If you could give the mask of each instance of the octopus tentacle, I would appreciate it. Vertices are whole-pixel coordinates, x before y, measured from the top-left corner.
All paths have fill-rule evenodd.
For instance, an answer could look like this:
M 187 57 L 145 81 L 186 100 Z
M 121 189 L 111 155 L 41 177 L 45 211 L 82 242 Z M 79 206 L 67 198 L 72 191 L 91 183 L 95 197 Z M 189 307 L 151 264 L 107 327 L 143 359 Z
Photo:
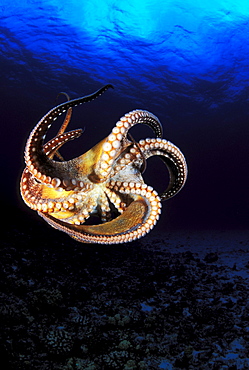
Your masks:
M 78 193 L 78 198 L 76 194 L 74 206 L 75 204 L 75 208 L 73 213 L 66 213 L 64 212 L 59 214 L 59 215 L 55 213 L 54 215 L 52 214 L 56 219 L 60 219 L 69 224 L 73 224 L 78 225 L 82 224 L 93 214 L 94 214 L 96 207 L 97 209 L 99 193 L 93 191 L 89 193 L 82 196 L 82 193 Z M 80 197 L 82 198 L 80 201 Z M 72 203 L 74 200 L 73 198 Z
M 106 180 L 111 172 L 112 166 L 114 160 L 121 152 L 128 145 L 127 134 L 130 128 L 137 124 L 144 124 L 150 126 L 154 131 L 157 137 L 162 137 L 162 127 L 160 122 L 156 116 L 149 112 L 142 110 L 135 110 L 126 114 L 117 122 L 111 133 L 103 144 L 102 149 L 102 154 L 96 166 L 95 170 L 96 182 L 101 182 Z
M 105 189 L 105 193 L 110 201 L 114 206 L 119 213 L 123 213 L 123 212 L 126 208 L 126 203 L 121 199 L 120 194 L 117 193 L 110 189 L 111 188 L 113 188 L 113 186 L 110 186 L 110 188 L 108 188 L 108 183 Z
M 75 239 L 81 242 L 109 244 L 129 242 L 143 236 L 151 230 L 155 225 L 161 212 L 161 206 L 160 199 L 156 192 L 150 187 L 145 184 L 139 184 L 129 183 L 131 193 L 133 197 L 133 201 L 121 215 L 111 221 L 98 225 L 82 225 L 68 224 L 61 220 L 58 220 L 49 214 L 39 213 L 50 225 L 68 234 Z M 116 185 L 122 193 L 123 190 L 117 185 Z
M 62 179 L 57 177 L 57 170 L 56 166 L 52 160 L 47 157 L 43 150 L 43 140 L 49 127 L 51 126 L 52 122 L 58 118 L 61 114 L 65 112 L 69 109 L 73 107 L 93 100 L 99 96 L 113 85 L 106 85 L 94 93 L 90 95 L 61 104 L 52 109 L 40 120 L 31 133 L 27 141 L 25 152 L 25 159 L 26 165 L 29 171 L 39 180 L 54 187 L 63 186 Z
M 143 172 L 146 168 L 147 164 L 145 163 L 146 159 L 140 147 L 136 141 L 133 145 L 130 145 L 124 150 L 122 152 L 118 157 L 113 166 L 111 173 L 111 177 L 120 176 L 120 174 L 128 172 L 132 172 L 131 171 L 136 173 L 136 176 L 139 176 L 139 173 L 143 174 Z M 140 181 L 142 181 L 142 177 L 141 176 Z M 127 170 L 126 172 L 126 168 L 128 168 Z
M 54 213 L 61 211 L 67 212 L 70 211 L 67 215 L 67 217 L 72 216 L 71 211 L 75 211 L 75 205 L 77 202 L 77 196 L 74 190 L 67 191 L 63 189 L 59 191 L 53 188 L 49 188 L 45 185 L 37 181 L 35 177 L 31 174 L 26 167 L 22 175 L 20 185 L 20 189 L 22 197 L 24 201 L 28 206 L 34 210 L 39 211 Z M 86 193 L 92 189 L 92 185 L 88 183 L 83 186 L 80 193 Z M 66 217 L 66 214 L 63 216 Z
M 135 147 L 137 147 L 138 150 L 140 154 L 140 156 L 142 159 L 142 164 L 140 168 L 140 172 L 143 174 L 145 172 L 147 165 L 146 159 L 142 152 L 142 151 L 139 146 L 138 144 L 132 136 L 130 133 L 129 136 L 131 140 Z
M 65 144 L 69 141 L 74 139 L 80 137 L 83 131 L 82 129 L 77 129 L 64 133 L 58 134 L 52 139 L 45 144 L 44 143 L 43 149 L 47 157 L 52 159 L 55 154 L 58 155 L 58 150 Z
M 69 100 L 70 102 L 70 98 L 68 94 L 69 93 L 64 92 L 60 92 L 57 94 L 56 101 L 60 95 L 62 95 L 66 96 L 68 102 Z
M 71 119 L 72 113 L 72 108 L 69 108 L 66 113 L 66 117 L 65 117 L 63 122 L 56 136 L 58 136 L 64 133 Z M 70 98 L 68 94 L 64 92 L 60 92 L 57 96 L 57 98 L 61 95 L 65 95 L 67 99 L 67 101 L 70 101 Z
M 45 211 L 49 210 L 54 213 L 56 209 L 56 204 L 51 197 L 47 198 L 41 195 L 43 186 L 29 171 L 27 167 L 26 167 L 22 175 L 20 186 L 21 194 L 26 204 L 32 208 L 41 210 Z M 61 134 L 52 139 L 43 146 L 44 152 L 49 158 L 53 156 L 57 151 L 60 147 L 70 140 L 77 138 L 81 135 L 82 131 L 81 129 L 77 129 L 66 133 Z M 71 194 L 67 192 L 65 196 L 67 197 Z M 60 192 L 60 198 L 63 196 Z M 41 204 L 43 204 L 43 208 L 40 207 Z
M 111 220 L 111 210 L 109 198 L 107 197 L 106 192 L 104 192 L 100 194 L 98 205 L 99 209 L 99 211 L 101 219 L 102 222 L 106 222 Z
M 164 139 L 156 138 L 158 139 L 150 139 L 140 140 L 138 144 L 146 159 L 152 156 L 159 156 L 163 161 L 169 170 L 170 178 L 169 184 L 165 191 L 163 191 L 160 195 L 161 200 L 163 201 L 172 197 L 178 193 L 182 188 L 186 182 L 187 174 L 187 165 L 184 156 L 180 150 L 180 149 L 170 142 Z
M 69 108 L 66 113 L 66 117 L 65 117 L 63 122 L 58 132 L 57 133 L 56 137 L 57 137 L 63 134 L 65 131 L 71 119 L 72 113 L 72 108 Z M 55 154 L 61 161 L 64 161 L 64 159 L 61 155 L 58 150 L 52 154 L 53 155 L 48 158 L 54 159 L 53 158 Z M 59 96 L 60 95 L 65 95 L 68 102 L 70 99 L 70 98 L 68 94 L 64 92 L 60 92 L 57 96 L 56 100 Z M 43 148 L 44 150 L 44 145 Z
M 187 165 L 184 157 L 181 151 L 175 145 L 170 142 L 160 138 L 150 139 L 141 140 L 128 148 L 126 151 L 122 153 L 116 162 L 112 172 L 113 177 L 120 173 L 125 173 L 125 169 L 128 165 L 128 172 L 131 165 L 133 168 L 138 168 L 141 173 L 144 166 L 144 161 L 153 156 L 159 156 L 168 168 L 170 179 L 168 186 L 160 195 L 162 201 L 171 198 L 179 192 L 185 184 L 187 176 Z

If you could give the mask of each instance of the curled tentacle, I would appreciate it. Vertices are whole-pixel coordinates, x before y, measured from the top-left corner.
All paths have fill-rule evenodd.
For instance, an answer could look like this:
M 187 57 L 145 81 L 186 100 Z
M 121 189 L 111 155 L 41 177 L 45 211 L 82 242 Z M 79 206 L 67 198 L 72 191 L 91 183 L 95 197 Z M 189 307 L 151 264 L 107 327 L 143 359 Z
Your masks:
M 158 139 L 152 139 L 140 140 L 138 144 L 145 158 L 147 159 L 152 156 L 159 156 L 167 167 L 170 175 L 170 180 L 167 188 L 159 195 L 162 201 L 166 200 L 174 196 L 181 190 L 185 183 L 187 178 L 187 165 L 184 156 L 180 150 L 180 149 L 170 142 L 164 139 L 156 138 Z
M 69 108 L 66 113 L 66 117 L 65 117 L 63 122 L 56 136 L 57 137 L 63 134 L 65 131 L 71 119 L 72 113 L 72 108 Z M 50 157 L 52 160 L 54 155 L 55 155 L 62 161 L 64 161 L 64 159 L 61 155 L 58 150 L 54 152 Z M 68 94 L 64 92 L 60 92 L 57 96 L 56 100 L 60 95 L 65 95 L 67 99 L 67 101 L 70 101 L 70 98 Z M 44 147 L 43 148 L 44 150 Z
M 60 174 L 58 175 L 56 166 L 52 160 L 47 157 L 43 150 L 43 141 L 45 136 L 48 129 L 51 125 L 53 121 L 57 119 L 61 114 L 65 112 L 69 109 L 76 106 L 93 100 L 99 96 L 109 88 L 113 85 L 107 85 L 90 95 L 77 99 L 75 99 L 70 101 L 59 105 L 51 110 L 40 120 L 31 133 L 27 141 L 25 152 L 25 159 L 26 165 L 29 171 L 40 181 L 44 183 L 49 184 L 57 187 L 61 185 L 63 187 L 62 181 L 59 177 L 64 175 Z
M 65 117 L 63 122 L 56 136 L 58 136 L 64 133 L 71 119 L 72 115 L 72 107 L 69 107 L 66 113 L 66 117 Z M 68 102 L 69 100 L 70 102 L 70 98 L 68 94 L 64 92 L 60 92 L 57 96 L 56 100 L 60 95 L 62 95 L 66 96 Z
M 155 191 L 150 187 L 144 184 L 138 184 L 137 189 L 135 184 L 131 184 L 134 189 L 133 200 L 121 215 L 111 221 L 97 225 L 81 225 L 69 224 L 61 220 L 56 219 L 48 214 L 39 213 L 50 225 L 68 234 L 73 238 L 81 242 L 90 243 L 112 244 L 128 242 L 140 238 L 150 231 L 155 225 L 161 212 L 161 206 L 160 199 Z
M 65 144 L 69 141 L 79 137 L 81 136 L 83 130 L 81 129 L 77 129 L 64 133 L 62 133 L 58 135 L 45 144 L 44 144 L 43 148 L 44 152 L 47 157 L 52 159 L 55 154 L 58 155 L 58 150 Z
M 150 126 L 154 131 L 157 137 L 162 137 L 162 127 L 160 122 L 156 116 L 149 112 L 142 110 L 135 110 L 126 114 L 117 122 L 111 133 L 107 138 L 103 144 L 102 153 L 100 159 L 96 165 L 95 172 L 95 182 L 105 181 L 108 177 L 112 169 L 112 165 L 114 161 L 119 155 L 128 145 L 127 134 L 130 128 L 137 124 L 144 124 Z
M 133 173 L 136 168 L 136 175 L 137 177 L 139 172 L 143 173 L 144 167 L 144 162 L 149 158 L 153 156 L 158 156 L 166 164 L 170 176 L 170 180 L 166 189 L 159 195 L 162 201 L 169 199 L 178 193 L 185 184 L 187 176 L 187 165 L 184 157 L 180 149 L 170 142 L 164 139 L 158 138 L 154 139 L 149 139 L 141 140 L 128 147 L 118 158 L 113 168 L 112 177 L 116 177 L 123 181 L 123 177 L 126 172 L 130 172 L 130 168 L 133 167 Z
M 49 209 L 51 212 L 56 210 L 59 204 L 54 203 L 54 199 L 58 198 L 62 199 L 62 193 L 54 192 L 53 194 L 51 188 L 49 190 L 49 197 L 47 187 L 35 178 L 29 171 L 27 166 L 23 172 L 20 185 L 20 189 L 22 197 L 26 204 L 33 209 L 38 210 L 45 210 Z M 58 135 L 52 139 L 43 146 L 43 149 L 45 153 L 49 158 L 53 158 L 54 154 L 58 154 L 58 149 L 70 140 L 77 138 L 82 134 L 82 129 L 78 129 L 69 132 Z M 63 195 L 67 197 L 71 194 L 67 192 Z M 50 202 L 50 208 L 48 206 Z M 82 184 L 82 188 L 84 187 Z
M 73 190 L 66 190 L 62 189 L 56 190 L 55 188 L 46 186 L 47 185 L 38 181 L 26 168 L 23 172 L 21 179 L 20 186 L 20 191 L 23 199 L 26 204 L 32 209 L 38 211 L 53 213 L 64 212 L 63 218 L 70 217 L 74 214 L 76 209 L 76 204 L 79 202 L 78 195 L 82 200 L 83 196 L 79 194 L 81 193 L 87 194 L 86 193 L 93 188 L 89 183 L 86 184 L 82 182 L 78 193 Z M 61 216 L 58 213 L 57 217 Z

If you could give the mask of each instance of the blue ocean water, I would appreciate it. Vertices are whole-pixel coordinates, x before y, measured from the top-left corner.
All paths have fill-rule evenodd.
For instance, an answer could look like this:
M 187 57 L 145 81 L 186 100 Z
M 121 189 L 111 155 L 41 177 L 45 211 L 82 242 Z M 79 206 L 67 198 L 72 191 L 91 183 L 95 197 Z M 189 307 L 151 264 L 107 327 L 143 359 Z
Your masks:
M 42 66 L 52 73 L 56 71 L 57 78 L 65 72 L 89 77 L 104 84 L 107 78 L 118 85 L 129 98 L 137 97 L 138 90 L 154 92 L 158 99 L 163 100 L 166 96 L 171 99 L 180 94 L 187 96 L 191 93 L 198 101 L 208 101 L 215 106 L 222 100 L 232 101 L 247 87 L 249 46 L 247 40 L 249 29 L 248 19 L 249 5 L 246 0 L 238 0 L 235 5 L 233 0 L 204 2 L 191 0 L 185 1 L 147 1 L 137 0 L 133 1 L 93 0 L 81 1 L 77 0 L 65 1 L 58 0 L 10 2 L 3 0 L 1 4 L 1 56 L 7 58 L 10 63 L 18 63 L 20 70 L 19 79 L 23 68 L 32 75 L 38 72 Z M 213 93 L 208 97 L 202 92 L 208 84 Z M 9 71 L 9 79 L 17 78 L 13 72 Z M 46 76 L 42 76 L 43 83 L 48 82 Z
M 163 221 L 173 227 L 231 227 L 247 226 L 249 217 L 248 208 L 248 135 L 249 101 L 248 97 L 249 55 L 249 2 L 245 0 L 213 0 L 206 2 L 198 0 L 161 0 L 84 0 L 35 0 L 13 1 L 2 0 L 0 6 L 0 67 L 3 135 L 1 147 L 3 160 L 1 164 L 1 170 L 7 180 L 5 184 L 6 199 L 10 199 L 13 204 L 18 203 L 16 181 L 24 165 L 22 154 L 26 138 L 38 119 L 55 104 L 57 92 L 65 91 L 73 98 L 91 93 L 104 84 L 112 83 L 116 90 L 107 93 L 98 101 L 74 113 L 75 127 L 86 127 L 87 145 L 92 145 L 109 133 L 120 116 L 134 108 L 148 109 L 159 117 L 164 127 L 164 136 L 180 147 L 186 156 L 189 167 L 189 178 L 185 188 L 178 196 L 167 203 Z M 152 185 L 161 187 L 161 171 L 154 169 Z M 87 149 L 83 139 L 79 143 L 79 155 Z
M 248 299 L 248 247 L 249 199 L 248 195 L 249 121 L 249 0 L 0 0 L 0 110 L 1 114 L 0 149 L 0 204 L 1 210 L 0 275 L 1 327 L 0 338 L 1 356 L 8 369 L 97 368 L 139 368 L 167 369 L 180 368 L 248 368 Z M 66 160 L 85 152 L 110 133 L 117 120 L 130 110 L 141 108 L 152 112 L 161 120 L 165 137 L 179 147 L 186 157 L 189 173 L 185 187 L 177 196 L 163 203 L 162 215 L 154 229 L 145 238 L 126 245 L 110 246 L 81 244 L 50 227 L 22 202 L 19 189 L 20 177 L 25 165 L 23 155 L 27 137 L 40 118 L 54 106 L 66 99 L 62 94 L 56 99 L 58 92 L 64 91 L 72 98 L 88 95 L 109 82 L 115 86 L 95 101 L 74 109 L 69 129 L 84 128 L 83 136 L 67 144 L 61 151 Z M 168 173 L 158 158 L 151 158 L 144 174 L 145 182 L 160 192 L 166 187 Z M 131 131 L 135 139 L 151 137 L 151 129 L 139 125 Z M 58 131 L 59 123 L 55 122 L 54 133 Z

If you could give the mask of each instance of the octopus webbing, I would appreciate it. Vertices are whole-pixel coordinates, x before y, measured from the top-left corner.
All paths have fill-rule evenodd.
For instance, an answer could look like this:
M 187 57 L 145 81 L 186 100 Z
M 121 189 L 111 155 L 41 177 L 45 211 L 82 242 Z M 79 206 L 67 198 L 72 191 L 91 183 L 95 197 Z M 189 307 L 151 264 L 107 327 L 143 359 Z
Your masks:
M 80 242 L 109 244 L 129 242 L 138 239 L 146 234 L 154 227 L 158 220 L 161 212 L 161 202 L 174 196 L 181 190 L 185 183 L 187 175 L 187 165 L 183 154 L 174 144 L 162 138 L 163 133 L 162 126 L 157 117 L 148 111 L 137 109 L 130 112 L 121 117 L 113 128 L 110 134 L 85 153 L 76 158 L 65 161 L 59 152 L 60 148 L 70 140 L 78 138 L 83 133 L 81 129 L 66 132 L 67 127 L 74 107 L 93 100 L 113 86 L 107 84 L 93 94 L 59 104 L 42 117 L 31 132 L 26 143 L 24 158 L 26 165 L 21 178 L 20 188 L 22 197 L 25 203 L 53 227 L 66 233 L 73 238 Z M 142 174 L 146 166 L 146 160 L 152 156 L 159 156 L 166 166 L 169 172 L 170 180 L 164 191 L 160 195 L 150 186 L 144 183 Z M 147 125 L 153 130 L 155 137 L 143 139 L 136 142 L 129 133 L 130 128 L 138 124 Z M 45 143 L 47 131 L 57 118 L 65 112 L 65 120 L 54 138 Z M 85 221 L 96 214 L 98 222 L 94 224 Z M 60 160 L 55 160 L 55 155 Z

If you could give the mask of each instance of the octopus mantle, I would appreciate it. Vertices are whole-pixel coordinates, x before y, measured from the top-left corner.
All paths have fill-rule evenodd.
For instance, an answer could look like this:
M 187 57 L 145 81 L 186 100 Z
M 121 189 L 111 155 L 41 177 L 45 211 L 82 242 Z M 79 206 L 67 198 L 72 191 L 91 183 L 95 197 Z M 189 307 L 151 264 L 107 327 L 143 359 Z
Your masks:
M 106 85 L 91 95 L 68 101 L 53 108 L 40 120 L 30 134 L 26 144 L 25 153 L 25 159 L 26 167 L 23 172 L 20 185 L 22 198 L 29 207 L 34 210 L 53 227 L 65 232 L 75 239 L 81 242 L 110 244 L 128 242 L 143 236 L 153 228 L 159 218 L 161 210 L 161 202 L 172 197 L 181 190 L 186 180 L 187 174 L 187 167 L 184 156 L 174 144 L 162 138 L 162 127 L 157 117 L 145 110 L 134 110 L 124 115 L 116 124 L 109 135 L 87 152 L 76 158 L 66 161 L 60 155 L 59 150 L 65 143 L 80 136 L 82 129 L 65 132 L 71 117 L 73 107 L 95 99 L 113 85 Z M 146 165 L 146 160 L 152 156 L 159 156 L 167 167 L 170 175 L 170 181 L 165 191 L 159 195 L 152 187 L 145 184 L 142 175 Z M 137 124 L 149 125 L 154 132 L 156 138 L 149 138 L 136 142 L 129 133 L 130 128 Z M 48 142 L 44 143 L 47 131 L 56 119 L 63 113 L 67 113 L 65 119 L 57 135 Z M 86 220 L 94 215 L 98 215 L 98 224 L 85 224 Z M 59 160 L 54 160 L 54 156 L 58 156 Z

